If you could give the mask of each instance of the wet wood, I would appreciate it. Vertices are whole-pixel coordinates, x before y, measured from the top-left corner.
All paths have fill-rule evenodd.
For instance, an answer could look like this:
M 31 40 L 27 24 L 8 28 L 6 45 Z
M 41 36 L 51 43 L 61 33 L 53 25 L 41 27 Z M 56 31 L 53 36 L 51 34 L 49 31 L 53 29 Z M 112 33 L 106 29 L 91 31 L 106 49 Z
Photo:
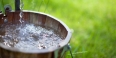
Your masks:
M 61 24 L 59 24 L 58 27 L 58 33 L 59 31 L 61 38 L 62 36 L 64 40 L 67 34 L 67 30 L 63 28 L 66 28 Z
M 23 18 L 25 22 L 25 23 L 29 23 L 30 17 L 29 13 L 30 14 L 29 12 L 25 12 L 23 16 Z
M 38 14 L 38 24 L 42 26 L 45 26 L 46 19 L 46 15 L 44 15 Z
M 8 23 L 13 23 L 14 15 L 14 13 L 9 12 L 7 13 Z
M 0 53 L 1 51 L 0 56 L 3 58 L 51 58 L 52 56 L 52 52 L 48 53 L 44 53 L 38 54 L 37 53 L 33 54 L 24 53 L 16 52 L 12 52 L 8 50 L 1 50 L 0 48 Z
M 13 15 L 14 15 L 12 20 L 14 21 L 11 23 L 17 24 L 21 23 L 19 22 L 20 16 L 19 17 L 20 12 L 14 12 Z
M 0 25 L 2 25 L 4 21 L 3 18 L 3 14 L 0 13 Z

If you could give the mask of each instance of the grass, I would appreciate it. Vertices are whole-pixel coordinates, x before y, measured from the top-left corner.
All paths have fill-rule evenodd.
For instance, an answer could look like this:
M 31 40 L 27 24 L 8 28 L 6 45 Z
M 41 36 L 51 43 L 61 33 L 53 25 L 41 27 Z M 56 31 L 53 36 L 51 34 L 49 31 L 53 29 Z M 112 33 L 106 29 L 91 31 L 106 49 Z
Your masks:
M 48 4 L 46 9 L 46 3 L 47 4 L 48 0 L 27 0 L 29 1 L 23 0 L 24 2 L 24 9 L 27 10 L 32 10 L 42 12 L 44 12 L 58 18 L 68 25 L 70 28 L 74 30 L 74 32 L 71 39 L 70 43 L 72 48 L 72 51 L 74 58 L 116 58 L 116 9 L 115 4 L 116 6 L 116 1 L 114 0 L 49 0 L 49 4 Z M 68 53 L 67 51 L 66 58 L 71 58 L 69 51 Z M 11 3 L 12 7 L 14 7 Z M 45 12 L 45 8 L 46 10 Z

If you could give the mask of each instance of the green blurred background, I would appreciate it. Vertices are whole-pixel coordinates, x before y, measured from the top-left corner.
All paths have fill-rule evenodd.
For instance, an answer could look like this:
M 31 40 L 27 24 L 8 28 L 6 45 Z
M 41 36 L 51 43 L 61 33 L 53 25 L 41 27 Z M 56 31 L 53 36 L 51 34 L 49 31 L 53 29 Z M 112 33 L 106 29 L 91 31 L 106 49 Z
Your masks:
M 23 0 L 24 5 L 23 9 L 26 10 L 31 10 L 40 12 L 44 12 L 62 20 L 65 24 L 69 26 L 69 28 L 74 30 L 70 43 L 71 47 L 72 47 L 72 51 L 74 58 L 116 58 L 116 0 Z M 10 4 L 11 5 L 13 10 L 14 10 L 14 0 L 0 0 L 0 10 L 3 10 L 3 6 L 6 4 Z M 71 56 L 69 52 L 67 52 L 66 57 L 67 58 L 71 58 Z

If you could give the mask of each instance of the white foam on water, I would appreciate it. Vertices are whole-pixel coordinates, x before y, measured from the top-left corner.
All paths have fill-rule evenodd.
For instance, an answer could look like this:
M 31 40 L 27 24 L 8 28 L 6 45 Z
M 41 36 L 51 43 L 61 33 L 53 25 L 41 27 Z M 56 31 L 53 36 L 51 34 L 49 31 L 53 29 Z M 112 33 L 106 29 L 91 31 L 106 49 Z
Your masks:
M 11 47 L 15 47 L 15 48 L 28 50 L 35 49 L 35 50 L 38 49 L 44 49 L 49 48 L 53 46 L 58 47 L 60 42 L 62 41 L 61 37 L 56 34 L 54 30 L 49 28 L 50 29 L 44 28 L 43 28 L 40 26 L 36 26 L 33 24 L 26 24 L 26 25 L 22 27 L 23 26 L 15 25 L 7 25 L 5 29 L 5 35 L 0 35 L 1 36 L 0 39 L 1 37 L 4 41 L 3 40 L 3 44 L 8 46 Z

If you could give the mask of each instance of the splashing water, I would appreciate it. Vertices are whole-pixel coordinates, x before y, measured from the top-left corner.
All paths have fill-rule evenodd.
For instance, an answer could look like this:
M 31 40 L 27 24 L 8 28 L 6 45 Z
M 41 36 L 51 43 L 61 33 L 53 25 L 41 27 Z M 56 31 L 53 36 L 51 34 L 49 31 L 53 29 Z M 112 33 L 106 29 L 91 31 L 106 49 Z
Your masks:
M 0 28 L 0 43 L 5 45 L 9 47 L 13 47 L 18 49 L 29 50 L 35 49 L 33 50 L 42 49 L 46 49 L 52 47 L 59 47 L 59 43 L 62 41 L 63 41 L 61 37 L 53 30 L 50 28 L 43 28 L 40 26 L 35 26 L 34 24 L 30 24 L 22 25 L 23 22 L 24 24 L 23 15 L 23 7 L 24 5 L 22 0 L 19 1 L 21 1 L 20 5 L 20 9 L 19 18 L 20 16 L 19 23 L 20 21 L 21 25 L 6 25 L 2 28 Z
M 1 43 L 10 47 L 12 47 L 20 49 L 28 50 L 35 49 L 35 50 L 38 49 L 46 49 L 52 47 L 59 47 L 59 43 L 63 40 L 61 38 L 57 33 L 56 35 L 55 31 L 50 28 L 43 28 L 40 26 L 36 26 L 33 24 L 26 24 L 26 25 L 22 27 L 18 25 L 6 25 L 4 31 L 6 32 L 3 34 L 1 34 L 0 35 L 0 38 L 3 40 L 0 40 L 0 44 Z M 1 33 L 2 31 L 1 29 L 0 32 Z

